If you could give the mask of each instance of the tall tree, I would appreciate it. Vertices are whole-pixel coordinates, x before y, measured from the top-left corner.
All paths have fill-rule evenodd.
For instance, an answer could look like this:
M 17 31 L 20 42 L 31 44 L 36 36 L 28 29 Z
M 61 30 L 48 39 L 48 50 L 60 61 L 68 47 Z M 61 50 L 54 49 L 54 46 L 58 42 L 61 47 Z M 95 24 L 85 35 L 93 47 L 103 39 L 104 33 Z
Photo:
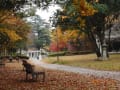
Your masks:
M 27 34 L 29 33 L 29 29 L 30 29 L 27 23 L 21 19 L 12 15 L 9 15 L 9 17 L 8 15 L 6 19 L 5 17 L 5 19 L 1 21 L 0 26 L 1 26 L 0 29 L 1 37 L 0 35 L 1 40 L 0 41 L 1 43 L 0 44 L 1 48 L 5 49 L 10 48 L 14 48 L 18 46 L 15 45 L 16 41 L 18 42 L 20 40 L 26 40 L 27 38 Z M 4 16 L 6 17 L 6 15 Z
M 103 49 L 102 45 L 104 45 L 106 40 L 105 39 L 105 29 L 106 20 L 105 18 L 110 15 L 116 13 L 120 10 L 118 6 L 119 4 L 119 0 L 111 0 L 107 1 L 101 0 L 100 1 L 96 0 L 69 0 L 65 7 L 63 11 L 58 11 L 56 15 L 57 15 L 57 17 L 58 23 L 57 21 L 56 25 L 60 25 L 63 29 L 64 30 L 68 29 L 67 28 L 71 29 L 76 28 L 86 33 L 92 41 L 95 47 L 95 51 L 98 58 L 100 58 L 104 56 L 107 60 L 107 56 L 109 55 L 105 54 L 103 56 Z M 105 51 L 106 53 L 108 52 L 106 51 Z M 116 16 L 119 14 L 115 15 Z M 104 59 L 103 57 L 102 59 Z
M 33 31 L 36 35 L 36 37 L 34 41 L 35 45 L 37 48 L 38 49 L 43 48 L 45 46 L 49 45 L 50 41 L 50 38 L 49 33 L 50 33 L 48 24 L 44 22 L 45 21 L 41 19 L 40 16 L 37 15 L 37 16 L 32 17 L 32 25 L 31 23 Z

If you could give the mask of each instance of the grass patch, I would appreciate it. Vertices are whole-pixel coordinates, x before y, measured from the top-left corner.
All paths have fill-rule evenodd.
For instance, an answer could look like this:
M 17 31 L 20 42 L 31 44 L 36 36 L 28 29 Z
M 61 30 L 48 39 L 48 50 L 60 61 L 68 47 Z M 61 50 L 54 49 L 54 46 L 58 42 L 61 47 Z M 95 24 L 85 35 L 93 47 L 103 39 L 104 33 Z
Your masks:
M 110 55 L 110 59 L 108 60 L 102 61 L 98 61 L 96 55 L 94 54 L 85 54 L 87 55 L 82 55 L 68 56 L 61 56 L 59 57 L 60 59 L 59 63 L 57 60 L 57 57 L 49 57 L 44 60 L 44 62 L 48 63 L 59 64 L 74 66 L 79 67 L 88 68 L 100 70 L 104 70 L 115 71 L 120 71 L 120 54 L 112 54 Z

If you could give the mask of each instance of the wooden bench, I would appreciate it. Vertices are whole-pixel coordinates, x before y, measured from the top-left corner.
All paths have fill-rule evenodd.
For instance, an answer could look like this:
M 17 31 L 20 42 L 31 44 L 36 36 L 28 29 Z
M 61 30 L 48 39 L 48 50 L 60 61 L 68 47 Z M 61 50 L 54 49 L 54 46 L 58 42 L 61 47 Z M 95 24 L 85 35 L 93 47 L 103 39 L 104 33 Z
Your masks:
M 29 74 L 32 75 L 32 80 L 37 80 L 37 79 L 39 75 L 43 75 L 43 83 L 45 80 L 45 72 L 43 71 L 36 71 L 34 70 L 35 66 L 36 65 L 32 65 L 30 64 L 25 60 L 23 60 L 23 65 L 25 69 L 26 73 L 26 80 L 28 80 L 28 76 Z

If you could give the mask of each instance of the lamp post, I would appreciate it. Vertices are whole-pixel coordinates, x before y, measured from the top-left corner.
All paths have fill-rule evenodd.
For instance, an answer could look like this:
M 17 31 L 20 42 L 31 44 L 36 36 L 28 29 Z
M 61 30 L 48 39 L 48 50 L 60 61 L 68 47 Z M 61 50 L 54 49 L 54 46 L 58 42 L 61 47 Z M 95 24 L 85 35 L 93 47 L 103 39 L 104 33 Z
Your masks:
M 59 63 L 59 46 L 58 41 L 59 43 L 58 38 L 58 34 L 57 29 L 55 29 L 56 31 L 56 38 L 57 50 L 58 48 L 57 53 L 57 60 Z M 55 17 L 50 17 L 50 22 L 52 22 L 52 26 L 57 28 L 56 24 L 57 22 L 57 18 Z
M 59 63 L 59 49 L 58 38 L 58 33 L 56 28 L 56 36 L 57 48 L 57 60 Z

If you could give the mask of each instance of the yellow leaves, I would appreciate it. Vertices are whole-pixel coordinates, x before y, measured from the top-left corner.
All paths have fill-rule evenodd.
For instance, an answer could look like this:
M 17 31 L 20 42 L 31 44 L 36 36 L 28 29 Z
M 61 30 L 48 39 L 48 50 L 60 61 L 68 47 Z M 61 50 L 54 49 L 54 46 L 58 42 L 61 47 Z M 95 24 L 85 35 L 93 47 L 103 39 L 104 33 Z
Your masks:
M 79 30 L 66 30 L 65 32 L 66 40 L 69 41 L 71 39 L 76 39 L 79 35 Z
M 80 27 L 83 28 L 85 27 L 85 20 L 79 17 L 78 16 L 77 21 L 81 22 L 80 23 Z
M 86 0 L 80 0 L 80 4 L 81 8 L 85 9 L 83 8 L 87 7 L 85 6 L 86 4 Z
M 0 37 L 2 41 L 1 44 L 2 47 L 10 48 L 19 47 L 16 45 L 16 41 L 20 40 L 24 41 L 22 40 L 26 41 L 28 36 L 27 36 L 29 32 L 30 26 L 27 24 L 29 23 L 27 23 L 19 17 L 15 16 L 13 12 L 11 11 L 4 10 L 0 10 L 0 32 L 2 36 Z
M 12 16 L 7 16 L 9 17 L 5 19 L 2 23 L 4 24 L 17 25 L 23 24 L 23 22 L 20 18 Z
M 6 33 L 9 38 L 11 42 L 14 42 L 18 40 L 22 39 L 14 30 L 2 29 L 0 29 L 1 34 L 2 33 Z
M 80 35 L 80 39 L 85 40 L 87 37 L 85 33 L 83 31 Z
M 0 29 L 6 33 L 7 33 L 8 36 L 10 36 L 11 40 L 16 41 L 18 39 L 20 39 L 20 37 L 25 38 L 26 40 L 27 36 L 27 35 L 29 32 L 30 27 L 29 26 L 25 21 L 18 17 L 14 16 L 12 11 L 10 11 L 4 10 L 6 11 L 0 10 L 0 23 L 2 27 L 0 27 Z
M 23 24 L 23 20 L 21 18 L 14 16 L 13 12 L 11 11 L 4 10 L 0 10 L 0 22 L 1 24 L 5 24 L 16 25 Z
M 95 15 L 93 14 L 97 12 L 93 7 L 93 6 L 86 2 L 88 1 L 84 0 L 80 0 L 80 4 L 81 14 L 82 16 L 86 16 Z
M 61 16 L 62 20 L 62 21 L 68 17 L 66 16 Z
M 92 5 L 85 0 L 73 0 L 73 5 L 74 3 L 77 10 L 77 12 L 78 10 L 82 17 L 83 16 L 89 16 L 93 15 L 98 11 L 94 9 Z
M 16 32 L 12 30 L 11 31 L 7 31 L 9 32 L 7 33 L 9 37 L 12 42 L 22 39 L 17 33 L 16 35 Z
M 85 19 L 84 19 L 80 17 L 79 16 L 76 20 L 81 23 L 79 23 L 79 24 L 82 29 L 84 28 L 86 24 Z
M 63 32 L 62 32 L 60 27 L 57 27 L 56 30 L 55 30 L 51 33 L 52 35 L 52 40 L 55 41 L 57 40 L 55 39 L 59 39 L 59 41 L 62 40 L 60 41 L 64 41 L 64 36 Z
M 60 27 L 58 27 L 56 32 L 59 39 L 62 39 L 63 35 L 63 34 Z
M 76 20 L 77 24 L 79 21 L 80 23 L 79 22 L 80 27 L 80 28 L 84 29 L 84 28 L 86 25 L 85 18 L 82 16 L 90 16 L 95 14 L 96 12 L 97 14 L 97 10 L 92 6 L 91 2 L 87 2 L 87 0 L 73 0 L 73 1 L 70 7 L 68 7 L 70 6 L 66 7 L 66 10 L 65 8 L 63 12 L 67 12 L 66 16 L 61 16 L 63 23 L 66 19 L 67 22 L 67 19 L 71 19 L 72 22 L 72 18 L 74 20 Z M 98 2 L 98 0 L 95 1 Z M 67 11 L 68 9 L 68 13 Z
M 12 11 L 4 10 L 0 10 L 0 23 L 4 22 L 4 20 L 8 19 L 12 17 L 13 17 L 13 12 Z
M 79 2 L 80 4 L 80 0 L 73 0 L 73 5 L 78 5 Z
M 4 23 L 9 24 L 14 24 L 12 25 L 16 24 L 17 19 L 15 17 L 11 17 L 11 18 L 6 19 L 5 18 Z

